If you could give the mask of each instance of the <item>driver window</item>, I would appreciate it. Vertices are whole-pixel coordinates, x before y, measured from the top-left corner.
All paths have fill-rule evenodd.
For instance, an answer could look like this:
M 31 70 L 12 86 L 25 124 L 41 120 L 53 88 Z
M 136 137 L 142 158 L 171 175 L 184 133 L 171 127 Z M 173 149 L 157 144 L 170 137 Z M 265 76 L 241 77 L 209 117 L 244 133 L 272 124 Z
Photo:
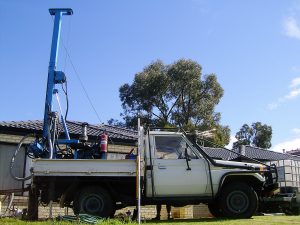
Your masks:
M 196 159 L 197 157 L 191 149 L 190 147 L 184 139 L 180 136 L 155 136 L 156 156 L 156 158 L 161 159 L 184 159 L 186 154 L 185 153 L 185 149 L 187 149 L 187 153 L 188 157 L 192 159 Z

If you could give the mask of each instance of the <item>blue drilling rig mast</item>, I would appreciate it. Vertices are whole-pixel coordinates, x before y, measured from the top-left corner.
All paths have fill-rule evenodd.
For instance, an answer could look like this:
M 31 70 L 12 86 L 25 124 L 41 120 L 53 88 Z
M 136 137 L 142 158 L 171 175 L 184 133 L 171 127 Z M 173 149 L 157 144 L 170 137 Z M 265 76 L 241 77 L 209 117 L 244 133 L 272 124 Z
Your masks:
M 49 9 L 50 15 L 54 16 L 54 23 L 52 41 L 50 59 L 48 71 L 47 89 L 46 94 L 44 114 L 43 127 L 43 139 L 47 140 L 48 144 L 49 152 L 50 153 L 49 158 L 55 158 L 55 146 L 54 144 L 55 140 L 55 136 L 53 131 L 56 129 L 57 122 L 57 113 L 52 111 L 53 105 L 53 95 L 57 95 L 58 93 L 57 89 L 55 89 L 55 84 L 62 84 L 66 82 L 66 77 L 63 71 L 56 71 L 59 47 L 59 43 L 61 31 L 61 24 L 63 15 L 72 15 L 73 13 L 72 9 L 68 8 L 59 8 L 57 9 Z M 70 140 L 69 134 L 67 129 L 66 122 L 63 116 L 61 116 L 61 119 L 65 134 L 66 140 Z

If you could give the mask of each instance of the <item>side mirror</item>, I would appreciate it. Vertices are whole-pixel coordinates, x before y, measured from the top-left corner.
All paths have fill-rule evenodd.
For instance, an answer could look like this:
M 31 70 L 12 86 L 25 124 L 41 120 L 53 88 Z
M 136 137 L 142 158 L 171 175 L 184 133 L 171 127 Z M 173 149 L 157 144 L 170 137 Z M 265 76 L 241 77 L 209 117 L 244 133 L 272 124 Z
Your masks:
M 185 158 L 189 161 L 191 161 L 191 158 L 187 151 L 188 147 L 188 144 L 185 149 L 184 155 L 185 153 Z

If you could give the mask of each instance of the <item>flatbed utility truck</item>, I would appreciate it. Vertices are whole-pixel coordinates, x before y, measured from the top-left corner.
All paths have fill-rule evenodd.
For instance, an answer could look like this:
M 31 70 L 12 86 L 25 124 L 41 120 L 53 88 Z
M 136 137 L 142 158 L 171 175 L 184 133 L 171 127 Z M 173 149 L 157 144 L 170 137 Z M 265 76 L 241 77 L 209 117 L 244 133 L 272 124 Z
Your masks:
M 135 205 L 138 198 L 138 205 L 167 204 L 175 206 L 204 203 L 208 205 L 210 212 L 217 217 L 242 218 L 249 218 L 256 212 L 260 198 L 270 195 L 277 187 L 277 171 L 275 165 L 267 165 L 260 163 L 249 163 L 225 161 L 212 159 L 195 140 L 184 132 L 179 130 L 167 131 L 159 129 L 145 129 L 138 125 L 138 156 L 122 160 L 107 160 L 106 156 L 107 144 L 107 135 L 102 133 L 100 142 L 88 145 L 87 138 L 87 124 L 83 124 L 81 137 L 77 140 L 71 139 L 66 124 L 66 117 L 62 116 L 58 93 L 57 85 L 64 85 L 66 81 L 65 73 L 56 70 L 62 15 L 73 15 L 72 9 L 49 9 L 50 14 L 54 16 L 54 26 L 48 76 L 42 137 L 35 136 L 35 140 L 27 146 L 27 153 L 33 160 L 30 176 L 24 178 L 14 177 L 18 180 L 30 180 L 28 215 L 33 219 L 37 219 L 38 198 L 43 204 L 59 203 L 61 207 L 72 207 L 75 214 L 84 213 L 106 217 L 112 217 L 116 209 Z M 11 161 L 11 167 L 13 169 L 16 155 L 29 135 L 22 139 Z M 59 113 L 53 110 L 53 97 L 57 98 Z M 64 132 L 60 132 L 59 126 L 63 127 Z
M 270 194 L 277 186 L 276 167 L 259 164 L 215 160 L 209 157 L 202 148 L 188 136 L 181 132 L 159 131 L 150 131 L 144 132 L 141 126 L 141 130 L 139 138 L 141 144 L 138 150 L 141 154 L 141 205 L 165 204 L 180 206 L 203 203 L 207 204 L 211 213 L 216 217 L 243 218 L 249 218 L 257 211 L 259 199 Z M 32 186 L 35 190 L 34 193 L 39 193 L 42 203 L 47 204 L 51 201 L 60 203 L 61 207 L 72 207 L 75 214 L 84 213 L 106 217 L 114 216 L 115 210 L 128 206 L 136 205 L 136 160 L 131 159 L 117 160 L 93 159 L 34 159 L 32 167 Z

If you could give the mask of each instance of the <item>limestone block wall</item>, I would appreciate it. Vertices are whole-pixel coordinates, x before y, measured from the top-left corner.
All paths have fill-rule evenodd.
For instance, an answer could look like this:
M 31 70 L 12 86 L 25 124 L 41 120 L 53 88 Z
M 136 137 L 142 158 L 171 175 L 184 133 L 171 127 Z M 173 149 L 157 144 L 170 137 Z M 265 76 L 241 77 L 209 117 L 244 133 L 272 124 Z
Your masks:
M 212 217 L 208 210 L 207 206 L 203 204 L 199 205 L 191 205 L 183 207 L 172 207 L 171 211 L 174 219 L 194 219 L 206 217 Z M 144 219 L 153 219 L 156 215 L 156 206 L 154 205 L 141 206 L 141 217 Z M 57 217 L 59 215 L 73 215 L 73 210 L 70 208 L 60 208 L 58 204 L 54 203 L 52 211 L 53 217 Z M 17 209 L 23 210 L 21 209 L 27 208 L 27 204 L 28 198 L 21 196 L 15 196 L 13 201 L 12 208 Z M 45 206 L 39 205 L 39 218 L 48 218 L 50 210 L 49 206 Z M 129 209 L 132 214 L 135 207 L 127 207 L 116 211 L 116 215 L 126 213 Z M 167 219 L 167 215 L 166 206 L 163 204 L 161 212 L 161 219 L 163 220 Z M 6 198 L 6 200 L 2 202 L 1 215 L 3 215 L 6 209 L 8 204 L 9 198 Z M 0 199 L 2 200 L 4 196 L 1 194 Z M 7 216 L 10 212 L 9 209 L 6 213 Z
M 200 204 L 198 205 L 194 205 L 193 208 L 193 218 L 196 219 L 202 218 L 213 217 L 212 215 L 209 211 L 208 206 L 204 204 Z

